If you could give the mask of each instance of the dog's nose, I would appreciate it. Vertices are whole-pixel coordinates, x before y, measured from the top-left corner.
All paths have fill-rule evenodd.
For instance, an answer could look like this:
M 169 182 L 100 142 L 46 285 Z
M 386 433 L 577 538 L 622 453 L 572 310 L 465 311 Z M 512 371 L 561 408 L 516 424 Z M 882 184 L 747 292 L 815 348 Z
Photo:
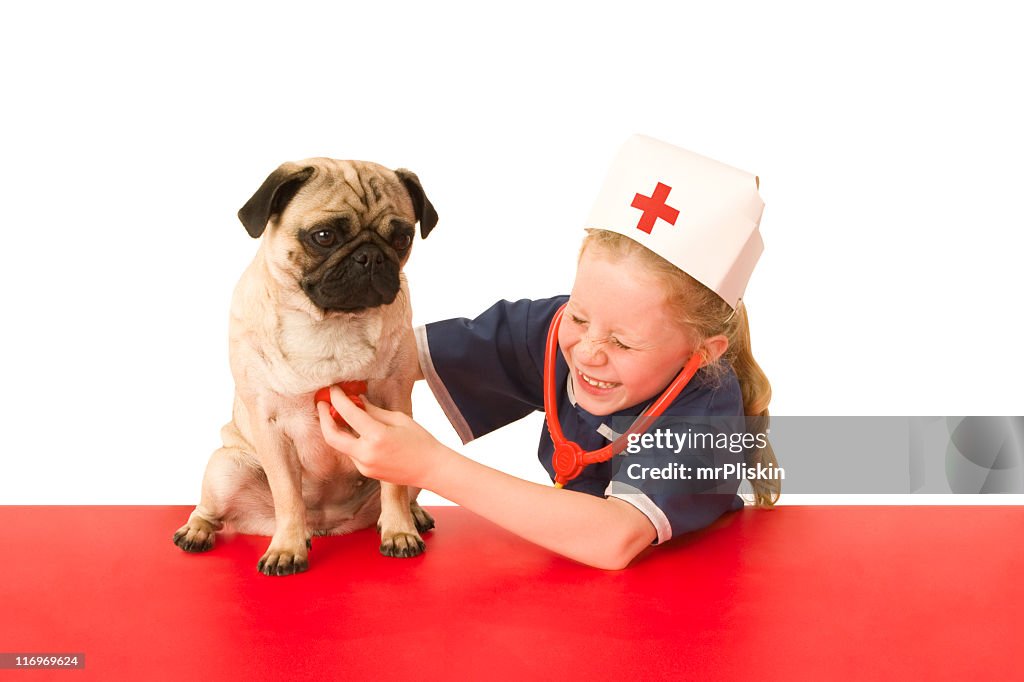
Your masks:
M 353 253 L 352 257 L 355 262 L 367 269 L 371 269 L 372 266 L 379 266 L 383 264 L 384 260 L 384 256 L 378 247 L 371 245 L 364 245 L 359 248 Z

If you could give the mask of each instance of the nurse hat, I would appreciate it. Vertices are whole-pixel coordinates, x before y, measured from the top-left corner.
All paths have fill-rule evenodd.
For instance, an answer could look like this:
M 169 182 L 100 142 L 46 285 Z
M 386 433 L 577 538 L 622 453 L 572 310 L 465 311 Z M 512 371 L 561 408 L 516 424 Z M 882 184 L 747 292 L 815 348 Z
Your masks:
M 686 150 L 646 136 L 635 135 L 624 144 L 614 160 L 585 227 L 612 231 L 631 238 L 667 260 L 715 292 L 735 310 L 738 305 L 754 267 L 764 248 L 758 228 L 764 205 L 758 192 L 759 182 L 756 176 Z

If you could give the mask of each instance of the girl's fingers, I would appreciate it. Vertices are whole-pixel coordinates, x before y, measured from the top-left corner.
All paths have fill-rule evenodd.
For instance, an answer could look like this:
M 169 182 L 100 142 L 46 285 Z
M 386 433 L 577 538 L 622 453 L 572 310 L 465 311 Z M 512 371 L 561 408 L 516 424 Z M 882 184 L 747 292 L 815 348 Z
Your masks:
M 366 412 L 355 405 L 347 395 L 335 384 L 330 389 L 331 402 L 338 413 L 356 433 L 362 435 L 373 429 L 379 423 Z
M 367 414 L 379 422 L 389 425 L 397 425 L 402 416 L 406 416 L 402 413 L 394 412 L 378 406 L 370 402 L 364 394 L 360 396 L 365 406 Z
M 330 413 L 330 408 L 327 403 L 318 401 L 316 405 L 320 421 L 321 429 L 325 439 L 334 440 L 334 443 L 348 443 L 358 439 L 351 434 L 340 428 Z

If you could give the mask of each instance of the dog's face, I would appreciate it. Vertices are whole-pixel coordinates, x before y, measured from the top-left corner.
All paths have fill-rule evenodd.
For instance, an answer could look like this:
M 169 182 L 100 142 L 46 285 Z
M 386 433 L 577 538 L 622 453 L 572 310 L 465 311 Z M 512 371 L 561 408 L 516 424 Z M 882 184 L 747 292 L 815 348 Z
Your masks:
M 295 285 L 323 312 L 354 312 L 393 303 L 401 287 L 400 272 L 410 254 L 417 221 L 424 239 L 439 219 L 414 173 L 403 169 L 393 171 L 374 163 L 325 159 L 314 159 L 281 165 L 264 182 L 237 215 L 252 237 L 264 237 L 274 278 L 286 286 Z

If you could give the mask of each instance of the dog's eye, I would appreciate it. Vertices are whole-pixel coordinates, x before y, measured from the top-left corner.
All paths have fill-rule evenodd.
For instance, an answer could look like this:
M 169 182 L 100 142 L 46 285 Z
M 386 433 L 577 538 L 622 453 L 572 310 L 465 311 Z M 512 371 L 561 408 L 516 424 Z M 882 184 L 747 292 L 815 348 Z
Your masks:
M 335 244 L 336 240 L 336 233 L 332 230 L 323 230 L 318 230 L 311 235 L 316 244 L 322 247 L 329 247 Z
M 409 235 L 402 234 L 400 235 L 396 235 L 392 237 L 391 243 L 394 249 L 398 251 L 404 250 L 410 246 L 412 239 Z

